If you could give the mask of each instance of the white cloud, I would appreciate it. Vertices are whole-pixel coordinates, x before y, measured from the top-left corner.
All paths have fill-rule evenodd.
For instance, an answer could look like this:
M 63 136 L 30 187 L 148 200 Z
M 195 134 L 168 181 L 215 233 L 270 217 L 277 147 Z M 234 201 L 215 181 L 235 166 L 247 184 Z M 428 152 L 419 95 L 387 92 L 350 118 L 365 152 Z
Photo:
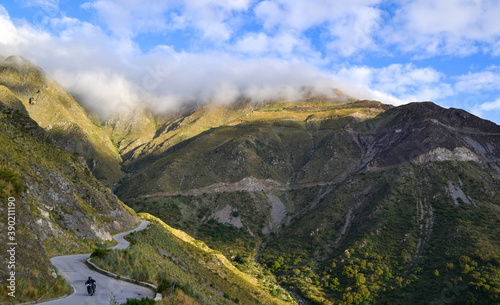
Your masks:
M 17 33 L 17 29 L 11 21 L 7 11 L 6 11 L 4 7 L 0 5 L 0 33 L 2 33 L 0 36 L 0 44 L 3 45 L 10 46 L 15 45 L 19 42 Z
M 474 114 L 481 117 L 484 117 L 486 113 L 492 114 L 491 113 L 497 111 L 495 112 L 500 113 L 500 98 L 497 99 L 491 102 L 487 102 L 474 106 L 471 111 Z
M 375 68 L 364 66 L 357 66 L 342 68 L 338 73 L 339 77 L 351 83 L 360 84 L 375 91 L 382 92 L 392 95 L 399 100 L 398 104 L 415 101 L 430 101 L 452 95 L 454 93 L 451 86 L 443 81 L 444 75 L 434 69 L 429 67 L 423 68 L 418 68 L 411 64 L 402 65 L 400 64 L 393 64 L 386 67 L 380 68 Z
M 472 93 L 480 91 L 489 91 L 500 90 L 500 66 L 490 66 L 484 71 L 473 73 L 467 73 L 469 74 L 459 76 L 455 85 L 456 90 L 461 92 L 465 92 Z
M 17 25 L 13 23 L 4 7 L 0 4 L 0 53 L 7 54 L 19 54 L 20 50 L 21 50 L 32 44 L 33 41 L 46 41 L 49 37 L 48 33 L 31 28 L 27 23 L 21 23 Z
M 319 56 L 313 52 L 310 42 L 297 34 L 283 31 L 273 36 L 270 36 L 264 33 L 249 33 L 235 43 L 235 48 L 238 52 L 254 54 L 276 54 L 281 56 L 285 56 L 293 54 L 308 54 L 311 56 Z
M 319 0 L 306 1 L 298 0 L 269 0 L 258 3 L 254 10 L 257 17 L 263 24 L 266 31 L 271 32 L 278 28 L 280 32 L 291 30 L 300 33 L 302 33 L 314 27 L 324 27 L 328 35 L 324 35 L 330 50 L 334 50 L 344 56 L 348 56 L 362 49 L 375 49 L 375 42 L 373 38 L 382 21 L 381 11 L 374 6 L 381 2 L 380 0 L 323 1 Z
M 493 102 L 489 102 L 481 104 L 479 108 L 482 110 L 486 111 L 495 110 L 500 110 L 500 98 Z
M 384 35 L 389 43 L 396 43 L 403 51 L 416 51 L 420 53 L 415 57 L 426 57 L 441 54 L 450 54 L 464 56 L 476 53 L 480 51 L 492 51 L 491 46 L 498 42 L 500 37 L 500 2 L 496 0 L 417 0 L 402 3 L 390 25 L 385 30 Z
M 0 54 L 6 55 L 19 54 L 39 65 L 50 75 L 71 92 L 79 96 L 86 105 L 107 114 L 122 107 L 127 107 L 141 101 L 159 109 L 165 110 L 187 101 L 193 102 L 206 102 L 210 101 L 226 103 L 241 95 L 249 94 L 261 98 L 268 98 L 287 95 L 302 86 L 313 86 L 321 82 L 336 86 L 329 76 L 311 64 L 299 61 L 273 58 L 244 58 L 224 52 L 206 51 L 199 53 L 176 52 L 168 46 L 159 46 L 149 53 L 143 54 L 128 37 L 109 36 L 99 27 L 88 23 L 65 17 L 51 20 L 54 28 L 60 29 L 58 36 L 41 33 L 26 25 L 17 28 L 5 13 L 0 18 L 0 24 L 6 24 L 3 37 L 14 37 L 0 43 Z M 285 36 L 281 41 L 289 39 Z
M 401 1 L 396 4 L 395 12 L 382 12 L 380 5 L 385 1 L 379 0 L 332 1 L 314 0 L 310 1 L 294 0 L 265 0 L 255 5 L 254 10 L 256 17 L 262 24 L 267 35 L 290 30 L 302 34 L 313 28 L 322 32 L 322 42 L 327 45 L 328 49 L 344 57 L 360 54 L 367 51 L 394 52 L 390 47 L 396 45 L 400 51 L 411 53 L 414 58 L 424 58 L 444 54 L 463 56 L 485 52 L 498 56 L 500 40 L 500 2 L 496 0 L 427 0 Z
M 498 105 L 499 101 L 498 97 L 500 93 L 500 67 L 492 65 L 481 71 L 462 75 L 455 78 L 454 91 L 460 96 L 455 99 L 454 104 L 470 110 L 475 114 L 479 116 L 488 116 L 492 119 L 495 115 L 490 111 L 495 110 L 495 105 Z M 495 102 L 490 101 L 495 100 Z
M 187 7 L 194 8 L 205 8 L 210 6 L 223 8 L 229 10 L 246 10 L 250 4 L 251 1 L 247 0 L 184 0 Z
M 139 102 L 139 97 L 136 91 L 133 83 L 126 79 L 124 75 L 117 74 L 106 71 L 89 71 L 75 72 L 61 69 L 55 72 L 53 76 L 58 80 L 60 84 L 74 95 L 83 99 L 89 107 L 106 115 L 112 114 L 115 112 L 132 107 Z
M 138 99 L 125 88 L 131 84 L 128 73 L 133 73 L 131 67 L 127 65 L 130 58 L 137 54 L 137 47 L 129 40 L 112 38 L 106 35 L 99 27 L 70 18 L 51 19 L 54 28 L 62 28 L 59 37 L 35 29 L 24 23 L 16 27 L 6 14 L 0 14 L 0 29 L 2 33 L 0 40 L 0 54 L 5 56 L 14 55 L 20 55 L 40 66 L 66 88 L 82 96 L 84 101 L 91 107 L 97 107 L 107 112 L 118 104 L 129 104 L 134 102 Z M 0 11 L 4 8 L 0 7 Z
M 82 7 L 86 9 L 95 9 L 99 18 L 115 35 L 120 36 L 133 37 L 139 33 L 146 32 L 158 32 L 167 29 L 167 20 L 164 14 L 170 6 L 168 1 L 143 0 L 139 1 L 135 0 L 95 0 L 97 1 L 83 3 Z
M 328 48 L 331 50 L 337 50 L 342 56 L 350 56 L 361 50 L 373 50 L 377 49 L 374 37 L 381 26 L 382 19 L 379 10 L 371 7 L 359 7 L 343 17 L 338 19 L 331 23 L 329 31 L 334 39 L 328 43 Z
M 278 27 L 295 29 L 299 31 L 303 31 L 315 26 L 327 23 L 333 22 L 337 19 L 346 15 L 355 14 L 358 9 L 370 7 L 379 3 L 381 0 L 354 0 L 348 1 L 344 0 L 336 1 L 310 0 L 312 1 L 292 0 L 267 0 L 259 3 L 255 8 L 256 16 L 261 19 L 265 27 L 269 28 Z
M 56 9 L 58 6 L 60 1 L 58 0 L 22 0 L 22 2 L 25 6 L 32 7 L 36 6 L 49 8 L 50 9 Z
M 297 88 L 308 86 L 319 88 L 325 92 L 336 87 L 354 97 L 380 100 L 384 102 L 400 104 L 407 101 L 433 99 L 440 95 L 448 95 L 448 85 L 441 83 L 445 76 L 431 68 L 419 68 L 412 65 L 392 65 L 377 69 L 364 66 L 351 66 L 332 73 L 319 70 L 315 65 L 296 56 L 295 52 L 314 55 L 303 40 L 287 31 L 271 36 L 264 34 L 248 35 L 235 45 L 248 52 L 256 52 L 258 56 L 241 57 L 225 51 L 179 52 L 168 46 L 159 46 L 147 54 L 142 53 L 129 37 L 108 36 L 99 26 L 66 17 L 51 20 L 52 27 L 60 30 L 58 36 L 46 34 L 41 35 L 32 28 L 24 27 L 22 34 L 5 15 L 1 20 L 11 28 L 17 38 L 25 42 L 16 44 L 17 52 L 40 65 L 68 89 L 82 97 L 87 104 L 108 114 L 115 109 L 142 101 L 148 102 L 159 109 L 167 109 L 186 101 L 204 102 L 209 101 L 227 102 L 241 95 L 250 95 L 257 98 L 286 97 L 292 98 L 298 94 Z M 265 49 L 267 53 L 290 54 L 286 59 L 279 56 L 259 56 Z M 0 54 L 8 54 L 6 47 L 3 43 L 0 47 Z
M 394 20 L 382 13 L 377 5 L 381 0 L 329 1 L 270 0 L 257 3 L 249 0 L 181 0 L 140 2 L 136 0 L 96 0 L 83 5 L 94 12 L 101 23 L 94 24 L 65 16 L 64 12 L 46 15 L 43 24 L 50 32 L 36 28 L 18 18 L 15 23 L 0 4 L 0 55 L 19 54 L 39 65 L 68 89 L 82 97 L 85 103 L 106 113 L 123 106 L 128 107 L 138 102 L 147 102 L 163 111 L 186 101 L 205 102 L 210 101 L 226 103 L 241 95 L 248 95 L 261 99 L 279 96 L 291 98 L 296 97 L 301 86 L 313 86 L 322 92 L 331 92 L 331 88 L 337 88 L 354 97 L 396 104 L 424 100 L 440 101 L 449 97 L 454 100 L 471 92 L 488 91 L 489 96 L 477 95 L 469 99 L 468 109 L 475 105 L 479 112 L 492 106 L 484 101 L 495 100 L 494 93 L 500 91 L 500 67 L 492 66 L 485 70 L 448 78 L 441 72 L 431 67 L 419 67 L 415 64 L 390 64 L 384 67 L 375 68 L 365 65 L 340 64 L 345 68 L 332 66 L 340 61 L 363 57 L 366 51 L 385 52 L 385 33 L 393 43 L 403 44 L 408 41 L 408 51 L 413 55 L 442 53 L 476 43 L 480 38 L 484 46 L 495 42 L 494 18 L 479 22 L 473 12 L 462 22 L 448 22 L 444 17 L 446 25 L 427 26 L 424 19 L 420 24 L 408 25 L 403 17 L 418 19 L 426 14 L 417 5 L 422 5 L 423 9 L 440 8 L 439 4 L 434 4 L 421 0 L 403 3 Z M 142 34 L 150 32 L 167 36 L 176 30 L 198 45 L 189 47 L 184 51 L 177 51 L 176 45 L 159 45 L 144 53 L 133 40 Z M 493 27 L 480 34 L 466 26 L 478 24 Z M 493 2 L 476 0 L 485 8 Z M 32 0 L 33 3 L 43 4 L 44 0 Z M 431 24 L 436 17 L 430 14 Z M 308 34 L 311 29 L 317 36 Z M 489 52 L 494 52 L 492 44 Z
M 183 16 L 183 20 L 188 25 L 192 27 L 201 33 L 203 38 L 211 41 L 222 42 L 229 40 L 237 29 L 239 29 L 241 21 L 239 16 L 250 8 L 251 0 L 183 0 L 180 10 L 180 15 Z
M 233 33 L 232 27 L 236 21 L 238 13 L 248 9 L 250 2 L 246 0 L 179 0 L 167 1 L 145 0 L 97 0 L 85 3 L 82 7 L 95 10 L 101 21 L 117 36 L 133 37 L 141 33 L 164 33 L 173 30 L 190 27 L 199 32 L 204 39 L 216 41 L 227 41 Z
M 170 50 L 165 51 L 169 54 L 163 54 L 159 51 L 141 61 L 148 64 L 147 72 L 143 77 L 144 88 L 154 90 L 157 95 L 164 95 L 177 96 L 181 99 L 215 100 L 221 98 L 221 93 L 232 96 L 251 93 L 255 93 L 260 88 L 275 87 L 274 95 L 284 87 L 298 87 L 306 85 L 314 86 L 318 82 L 327 80 L 330 78 L 311 65 L 299 62 L 289 62 L 282 60 L 270 58 L 241 59 L 236 56 L 218 52 L 202 54 L 184 53 L 174 53 Z

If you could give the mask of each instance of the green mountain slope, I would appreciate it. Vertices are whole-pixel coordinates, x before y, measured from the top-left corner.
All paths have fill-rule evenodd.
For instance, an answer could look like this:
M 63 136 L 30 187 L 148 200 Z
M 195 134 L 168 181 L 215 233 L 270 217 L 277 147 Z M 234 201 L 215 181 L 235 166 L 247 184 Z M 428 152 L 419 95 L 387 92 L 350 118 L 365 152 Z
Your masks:
M 250 122 L 274 120 L 303 120 L 307 118 L 299 115 L 297 110 L 303 110 L 302 115 L 309 113 L 309 120 L 316 120 L 325 115 L 337 116 L 340 114 L 331 111 L 347 101 L 355 100 L 334 89 L 331 96 L 314 96 L 305 88 L 302 95 L 296 102 L 286 101 L 256 101 L 246 98 L 242 98 L 228 105 L 209 104 L 205 105 L 183 105 L 177 111 L 161 114 L 156 113 L 152 110 L 147 110 L 139 108 L 121 113 L 116 114 L 107 122 L 108 130 L 119 147 L 127 167 L 132 168 L 142 167 L 142 165 L 135 166 L 136 161 L 140 161 L 148 156 L 160 154 L 174 145 L 198 135 L 213 128 L 229 125 L 237 125 L 243 122 Z M 364 116 L 363 112 L 357 115 Z M 150 141 L 144 142 L 149 137 Z M 152 128 L 153 122 L 156 128 Z M 136 140 L 141 137 L 141 141 Z
M 248 101 L 244 100 L 228 106 L 204 105 L 206 106 L 186 106 L 174 112 L 161 115 L 154 115 L 154 120 L 156 124 L 156 128 L 152 134 L 149 129 L 147 134 L 151 136 L 151 140 L 145 143 L 133 143 L 130 150 L 123 154 L 126 167 L 131 168 L 142 167 L 142 165 L 135 165 L 138 161 L 142 162 L 150 156 L 154 156 L 185 140 L 193 137 L 212 128 L 227 124 L 250 112 L 252 108 Z M 134 116 L 130 118 L 128 113 L 120 114 L 112 118 L 109 125 L 115 125 L 115 119 L 119 122 L 128 122 L 131 120 L 145 123 L 152 120 L 143 118 L 143 114 L 139 111 L 136 111 Z M 132 142 L 136 136 L 132 135 L 127 135 L 122 139 L 126 142 Z M 116 135 L 116 128 L 113 128 L 113 134 Z M 118 135 L 121 131 L 118 127 Z
M 348 180 L 332 186 L 328 193 L 310 213 L 287 226 L 269 241 L 260 258 L 289 288 L 294 289 L 313 303 L 329 304 L 335 300 L 340 304 L 354 304 L 360 302 L 390 304 L 425 304 L 453 300 L 450 304 L 461 304 L 475 300 L 480 304 L 496 304 L 498 300 L 500 272 L 500 233 L 498 223 L 500 216 L 498 189 L 499 177 L 495 170 L 470 162 L 443 161 L 438 163 L 410 164 L 382 171 L 373 171 L 352 175 Z M 294 193 L 294 197 L 299 199 L 303 195 Z M 443 293 L 447 295 L 448 300 L 442 298 Z
M 88 252 L 97 245 L 111 240 L 111 234 L 133 226 L 136 222 L 135 216 L 103 185 L 92 175 L 84 159 L 77 154 L 71 154 L 61 149 L 53 143 L 50 135 L 28 116 L 21 101 L 3 86 L 0 97 L 0 193 L 2 198 L 0 227 L 5 234 L 1 234 L 0 251 L 5 254 L 12 245 L 7 245 L 7 231 L 15 232 L 16 250 L 15 254 L 16 302 L 57 296 L 71 291 L 57 275 L 49 262 L 49 257 L 55 255 Z M 0 288 L 0 297 L 3 303 L 13 300 L 6 294 L 11 291 L 3 284 Z M 5 284 L 11 270 L 8 264 L 2 264 L 0 277 Z M 9 230 L 8 212 L 14 212 L 16 218 L 14 228 Z M 7 199 L 15 203 L 14 211 L 8 210 Z
M 155 116 L 150 112 L 142 108 L 130 109 L 132 110 L 113 115 L 106 123 L 105 129 L 110 135 L 110 137 L 122 156 L 126 156 L 134 152 L 136 149 L 141 147 L 150 142 L 156 134 L 157 124 Z
M 230 261 L 218 251 L 213 250 L 200 240 L 196 240 L 182 231 L 174 229 L 155 217 L 148 214 L 142 214 L 143 218 L 152 222 L 149 228 L 141 232 L 132 234 L 130 238 L 131 245 L 129 249 L 120 251 L 110 251 L 95 253 L 92 261 L 100 266 L 124 276 L 150 281 L 159 287 L 159 292 L 167 297 L 176 279 L 175 293 L 170 302 L 161 304 L 284 304 L 294 304 L 293 300 L 277 285 L 273 276 L 265 272 L 254 262 L 252 270 L 245 269 L 239 264 Z M 175 300 L 182 295 L 187 295 L 189 299 Z M 136 261 L 141 261 L 139 266 Z M 280 291 L 279 296 L 275 291 Z
M 108 136 L 101 128 L 92 123 L 85 111 L 66 91 L 53 81 L 38 67 L 19 57 L 11 56 L 0 62 L 0 85 L 9 89 L 17 98 L 21 100 L 32 118 L 42 127 L 48 131 L 59 146 L 72 153 L 76 152 L 85 157 L 93 174 L 109 186 L 115 183 L 123 176 L 120 166 L 121 157 Z
M 394 108 L 371 101 L 336 104 L 268 104 L 243 115 L 233 123 L 204 131 L 159 153 L 153 153 L 137 160 L 130 168 L 135 172 L 122 182 L 116 193 L 137 211 L 146 211 L 206 242 L 230 258 L 256 259 L 277 276 L 281 284 L 294 292 L 307 303 L 316 304 L 426 304 L 434 302 L 498 304 L 500 284 L 499 245 L 500 204 L 498 190 L 500 178 L 500 127 L 458 109 L 445 109 L 430 103 L 416 103 Z
M 377 102 L 363 101 L 365 102 L 342 103 L 329 101 L 293 103 L 287 102 L 258 105 L 246 101 L 242 105 L 229 107 L 223 113 L 232 112 L 233 116 L 213 116 L 226 118 L 227 125 L 210 119 L 214 112 L 221 112 L 222 106 L 214 106 L 209 110 L 199 110 L 203 113 L 211 113 L 208 118 L 203 116 L 204 121 L 210 121 L 212 125 L 219 126 L 205 130 L 199 128 L 199 119 L 189 116 L 195 123 L 185 125 L 186 133 L 181 133 L 181 137 L 190 137 L 184 141 L 174 145 L 176 140 L 167 144 L 167 150 L 147 152 L 144 157 L 132 161 L 128 167 L 134 174 L 129 178 L 124 180 L 122 186 L 116 193 L 123 198 L 138 195 L 148 195 L 158 192 L 168 192 L 206 187 L 219 182 L 236 183 L 245 178 L 270 179 L 276 184 L 291 184 L 317 182 L 331 179 L 340 172 L 352 167 L 351 160 L 357 152 L 349 137 L 342 128 L 362 118 L 370 118 L 389 108 Z M 331 149 L 336 149 L 336 159 L 331 158 L 326 165 L 316 162 L 326 154 L 330 154 Z

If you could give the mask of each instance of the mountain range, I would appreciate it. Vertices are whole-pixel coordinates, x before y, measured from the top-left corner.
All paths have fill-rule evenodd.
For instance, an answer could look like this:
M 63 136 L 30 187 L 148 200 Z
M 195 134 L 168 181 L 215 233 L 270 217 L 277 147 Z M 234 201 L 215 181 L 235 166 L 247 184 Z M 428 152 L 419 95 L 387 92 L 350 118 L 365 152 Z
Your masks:
M 213 303 L 274 304 L 301 302 L 305 304 L 500 304 L 500 126 L 459 109 L 446 109 L 429 102 L 418 102 L 396 107 L 376 101 L 358 100 L 332 88 L 330 95 L 317 95 L 308 87 L 294 101 L 281 99 L 258 101 L 243 97 L 228 105 L 208 104 L 187 104 L 170 113 L 160 113 L 144 104 L 104 119 L 86 109 L 39 68 L 19 57 L 7 57 L 0 62 L 0 96 L 1 116 L 0 180 L 4 196 L 18 196 L 22 239 L 44 255 L 34 260 L 28 251 L 22 259 L 29 285 L 39 287 L 28 299 L 39 297 L 43 281 L 57 282 L 63 291 L 63 279 L 52 277 L 48 256 L 89 250 L 105 243 L 110 233 L 126 229 L 136 223 L 136 213 L 147 212 L 156 224 L 154 234 L 146 231 L 133 237 L 138 245 L 133 255 L 104 253 L 101 263 L 119 273 L 160 284 L 175 271 L 182 275 L 185 299 L 176 304 L 212 304 L 210 293 L 219 296 Z M 117 262 L 138 258 L 176 263 L 170 271 L 131 263 L 124 269 Z M 195 284 L 194 274 L 203 274 L 203 285 Z M 249 287 L 244 280 L 248 275 L 257 281 Z

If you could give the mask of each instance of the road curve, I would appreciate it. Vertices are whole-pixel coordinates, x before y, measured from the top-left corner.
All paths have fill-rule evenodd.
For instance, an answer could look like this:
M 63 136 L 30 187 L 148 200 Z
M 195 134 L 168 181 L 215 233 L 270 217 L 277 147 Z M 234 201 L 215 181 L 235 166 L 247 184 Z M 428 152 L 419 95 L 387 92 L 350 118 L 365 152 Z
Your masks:
M 127 298 L 135 298 L 139 299 L 144 297 L 155 298 L 154 293 L 150 289 L 127 282 L 108 277 L 89 269 L 82 261 L 90 257 L 90 254 L 81 254 L 77 255 L 59 256 L 51 258 L 51 262 L 74 289 L 73 293 L 69 296 L 64 298 L 38 304 L 55 305 L 85 305 L 90 304 L 109 305 L 111 296 L 114 296 L 118 303 L 125 303 Z M 142 230 L 146 228 L 149 222 L 142 220 L 140 225 L 135 229 L 112 236 L 119 243 L 112 249 L 124 249 L 128 247 L 129 243 L 122 238 L 129 233 Z M 96 280 L 97 289 L 93 297 L 88 295 L 84 284 L 89 275 Z
M 130 243 L 124 239 L 124 235 L 125 236 L 133 232 L 140 231 L 145 229 L 149 223 L 149 221 L 143 220 L 141 220 L 141 224 L 136 228 L 132 230 L 118 234 L 114 235 L 113 238 L 119 243 L 115 246 L 111 248 L 114 249 L 119 249 L 117 250 L 125 249 L 128 247 Z

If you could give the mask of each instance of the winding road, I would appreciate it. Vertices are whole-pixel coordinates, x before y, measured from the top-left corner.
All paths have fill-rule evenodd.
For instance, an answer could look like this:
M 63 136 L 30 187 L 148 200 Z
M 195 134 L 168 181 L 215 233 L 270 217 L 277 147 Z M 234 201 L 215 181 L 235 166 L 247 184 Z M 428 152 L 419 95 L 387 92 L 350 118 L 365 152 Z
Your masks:
M 51 258 L 51 263 L 58 269 L 60 274 L 64 277 L 73 288 L 73 293 L 69 296 L 64 298 L 38 304 L 55 305 L 83 305 L 90 304 L 109 305 L 112 295 L 118 303 L 125 303 L 127 298 L 136 298 L 138 299 L 147 297 L 151 298 L 155 297 L 153 291 L 147 288 L 105 276 L 88 268 L 83 262 L 90 257 L 90 254 L 82 254 L 78 255 L 59 256 Z M 130 244 L 122 238 L 129 233 L 145 229 L 149 223 L 148 221 L 141 221 L 141 223 L 136 229 L 115 235 L 113 238 L 119 243 L 111 249 L 126 249 Z M 88 295 L 84 284 L 89 275 L 96 280 L 97 287 L 96 292 L 93 296 Z

